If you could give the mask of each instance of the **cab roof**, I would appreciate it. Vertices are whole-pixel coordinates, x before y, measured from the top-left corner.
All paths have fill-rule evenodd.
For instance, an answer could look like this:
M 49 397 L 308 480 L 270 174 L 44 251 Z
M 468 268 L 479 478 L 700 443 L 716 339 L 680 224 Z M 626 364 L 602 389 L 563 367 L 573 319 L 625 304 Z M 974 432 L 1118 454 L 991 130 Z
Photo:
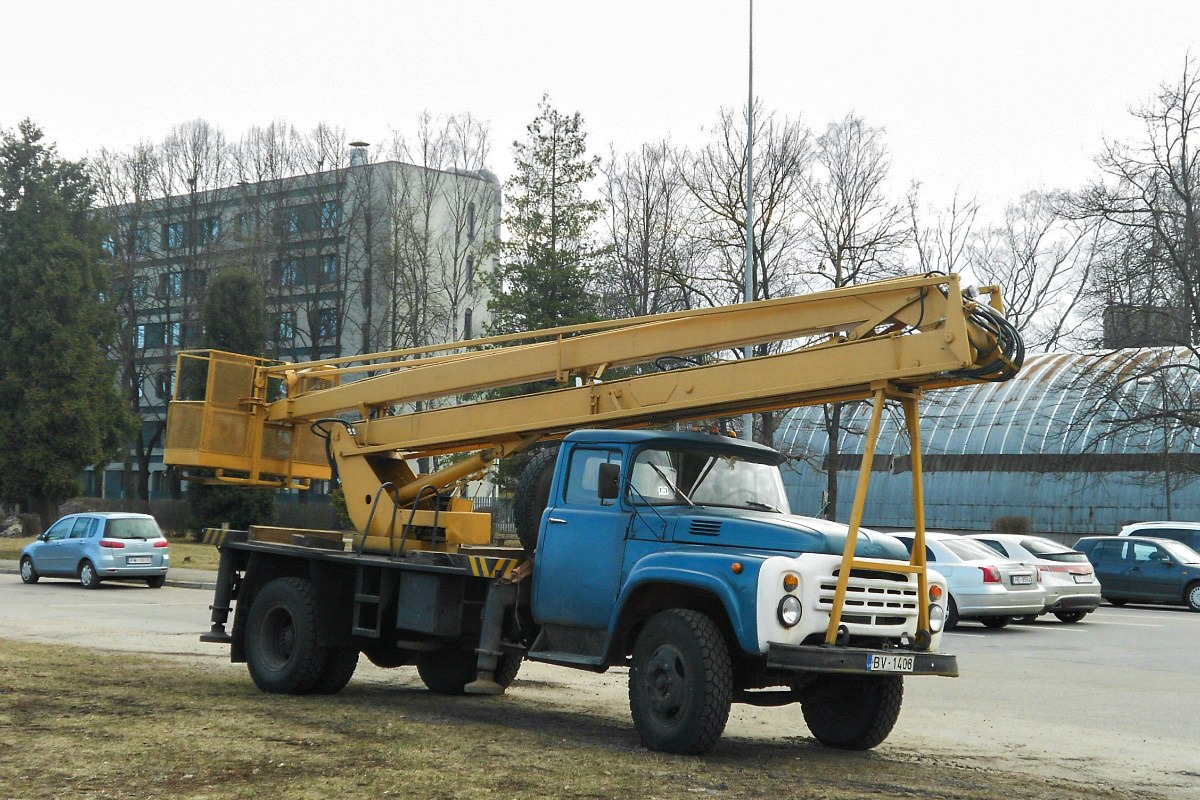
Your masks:
M 586 429 L 572 432 L 563 441 L 571 443 L 610 444 L 625 445 L 650 444 L 657 447 L 679 446 L 685 448 L 716 450 L 741 457 L 749 461 L 778 464 L 785 459 L 777 450 L 763 445 L 727 436 L 686 431 L 620 430 Z

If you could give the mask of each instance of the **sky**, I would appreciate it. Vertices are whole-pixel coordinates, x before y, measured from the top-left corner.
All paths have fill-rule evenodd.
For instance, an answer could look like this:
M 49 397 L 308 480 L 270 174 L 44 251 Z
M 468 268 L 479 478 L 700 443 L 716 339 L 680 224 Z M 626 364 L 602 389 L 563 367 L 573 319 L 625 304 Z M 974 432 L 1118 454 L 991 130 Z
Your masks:
M 5 4 L 0 26 L 8 29 L 0 88 L 0 127 L 10 128 L 29 116 L 69 159 L 162 138 L 178 123 L 202 117 L 236 140 L 248 127 L 283 119 L 306 131 L 322 121 L 344 129 L 349 138 L 382 144 L 394 130 L 410 133 L 419 114 L 469 113 L 488 124 L 492 135 L 491 169 L 504 180 L 511 174 L 512 141 L 522 138 L 544 92 L 559 111 L 582 113 L 591 151 L 603 155 L 666 139 L 686 147 L 703 145 L 722 108 L 744 109 L 748 95 L 748 0 L 421 0 L 340 4 L 325 0 L 180 2 L 45 0 Z M 1027 190 L 1077 187 L 1096 173 L 1093 160 L 1107 138 L 1129 141 L 1141 133 L 1128 110 L 1149 101 L 1160 84 L 1177 79 L 1189 54 L 1200 61 L 1200 0 L 1039 0 L 928 2 L 757 0 L 754 4 L 754 93 L 768 111 L 803 120 L 816 132 L 851 112 L 883 130 L 893 160 L 892 189 L 899 197 L 913 179 L 922 182 L 922 197 L 931 207 L 944 206 L 955 196 L 977 199 L 995 215 Z

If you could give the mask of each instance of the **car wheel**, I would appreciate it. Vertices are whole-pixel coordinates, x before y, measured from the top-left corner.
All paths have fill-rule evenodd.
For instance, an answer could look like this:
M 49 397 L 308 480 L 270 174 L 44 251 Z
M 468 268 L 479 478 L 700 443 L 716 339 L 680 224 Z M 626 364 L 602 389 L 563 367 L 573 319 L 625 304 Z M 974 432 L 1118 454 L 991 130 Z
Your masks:
M 822 676 L 805 688 L 801 702 L 803 718 L 816 739 L 825 746 L 851 750 L 865 750 L 875 747 L 889 735 L 899 715 L 903 693 L 903 681 L 900 675 L 876 676 L 829 674 Z
M 1116 607 L 1124 606 L 1127 602 L 1127 600 L 1123 598 L 1114 598 L 1104 597 L 1103 599 L 1107 602 Z
M 1055 612 L 1055 616 L 1062 622 L 1067 623 L 1076 623 L 1082 620 L 1088 612 L 1082 611 L 1065 611 L 1063 612 Z
M 1013 616 L 986 616 L 981 618 L 982 625 L 990 629 L 999 629 L 1008 626 L 1013 620 Z
M 20 573 L 22 581 L 27 584 L 33 584 L 39 582 L 40 576 L 33 564 L 32 560 L 29 556 L 25 556 L 20 563 Z
M 944 630 L 949 631 L 953 630 L 958 626 L 960 619 L 956 603 L 952 595 L 949 599 L 947 617 L 945 623 Z
M 722 734 L 730 713 L 733 685 L 731 660 L 724 637 L 711 618 L 696 610 L 670 609 L 657 614 L 646 623 L 636 640 L 629 675 L 629 702 L 635 726 L 644 743 L 651 750 L 680 754 L 701 754 L 707 752 Z
M 1200 612 L 1200 581 L 1196 581 L 1188 586 L 1185 593 L 1185 600 L 1189 610 L 1196 612 Z
M 146 583 L 149 588 L 155 589 L 163 587 L 165 583 L 165 576 L 161 575 L 146 578 Z
M 88 560 L 84 560 L 79 567 L 78 575 L 81 586 L 85 589 L 99 589 L 100 581 L 93 564 Z
M 1016 618 L 1015 621 L 1021 624 L 1031 624 L 1035 623 L 1038 619 L 1040 615 L 1034 614 L 1030 614 L 1028 615 L 1024 615 Z
M 245 637 L 246 660 L 253 681 L 262 691 L 297 695 L 311 692 L 324 672 L 329 651 L 317 644 L 316 604 L 311 582 L 303 578 L 286 577 L 272 580 L 255 596 L 249 612 Z

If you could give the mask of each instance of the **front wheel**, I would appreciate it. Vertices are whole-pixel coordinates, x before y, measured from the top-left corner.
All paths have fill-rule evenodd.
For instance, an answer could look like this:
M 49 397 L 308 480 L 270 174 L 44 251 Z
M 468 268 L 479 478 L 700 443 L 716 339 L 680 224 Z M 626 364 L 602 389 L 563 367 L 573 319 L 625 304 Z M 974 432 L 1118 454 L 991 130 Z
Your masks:
M 945 632 L 953 630 L 958 626 L 960 619 L 956 603 L 952 595 L 949 600 L 947 615 L 944 627 Z
M 40 576 L 33 564 L 32 560 L 29 556 L 25 556 L 20 563 L 20 573 L 22 581 L 27 584 L 34 584 L 39 581 Z
M 1076 623 L 1080 621 L 1086 616 L 1087 612 L 1083 611 L 1064 611 L 1062 612 L 1055 612 L 1056 618 L 1065 623 Z
M 1196 612 L 1200 612 L 1200 581 L 1196 581 L 1188 586 L 1185 593 L 1185 600 L 1189 610 Z
M 732 701 L 732 667 L 727 645 L 720 631 L 711 618 L 695 610 L 673 609 L 658 613 L 648 621 L 636 641 L 629 676 L 629 697 L 632 716 L 639 734 L 648 749 L 679 754 L 701 754 L 710 750 L 725 729 Z
M 1013 620 L 1013 616 L 987 616 L 980 619 L 982 624 L 989 629 L 999 629 L 1008 626 Z
M 94 566 L 89 560 L 85 560 L 80 564 L 78 575 L 81 586 L 85 589 L 91 590 L 99 588 L 100 582 L 98 575 Z
M 827 673 L 804 689 L 801 704 L 804 719 L 814 737 L 825 746 L 850 750 L 868 750 L 880 744 L 890 733 L 898 718 L 903 696 L 903 678 L 897 675 L 869 676 Z
M 249 612 L 245 638 L 246 660 L 252 679 L 261 690 L 273 693 L 305 694 L 313 690 L 322 676 L 326 666 L 328 654 L 325 648 L 318 646 L 315 604 L 311 582 L 303 578 L 285 577 L 272 580 L 255 596 Z

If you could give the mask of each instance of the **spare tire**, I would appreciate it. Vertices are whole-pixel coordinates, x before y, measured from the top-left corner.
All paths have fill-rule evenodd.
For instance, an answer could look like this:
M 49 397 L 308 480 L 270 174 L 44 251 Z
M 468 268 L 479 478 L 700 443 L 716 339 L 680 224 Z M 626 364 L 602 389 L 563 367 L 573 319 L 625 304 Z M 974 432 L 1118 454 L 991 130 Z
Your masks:
M 548 504 L 559 447 L 555 446 L 544 449 L 534 455 L 519 478 L 515 492 L 513 504 L 513 519 L 518 538 L 526 554 L 533 554 L 536 548 L 542 514 Z

